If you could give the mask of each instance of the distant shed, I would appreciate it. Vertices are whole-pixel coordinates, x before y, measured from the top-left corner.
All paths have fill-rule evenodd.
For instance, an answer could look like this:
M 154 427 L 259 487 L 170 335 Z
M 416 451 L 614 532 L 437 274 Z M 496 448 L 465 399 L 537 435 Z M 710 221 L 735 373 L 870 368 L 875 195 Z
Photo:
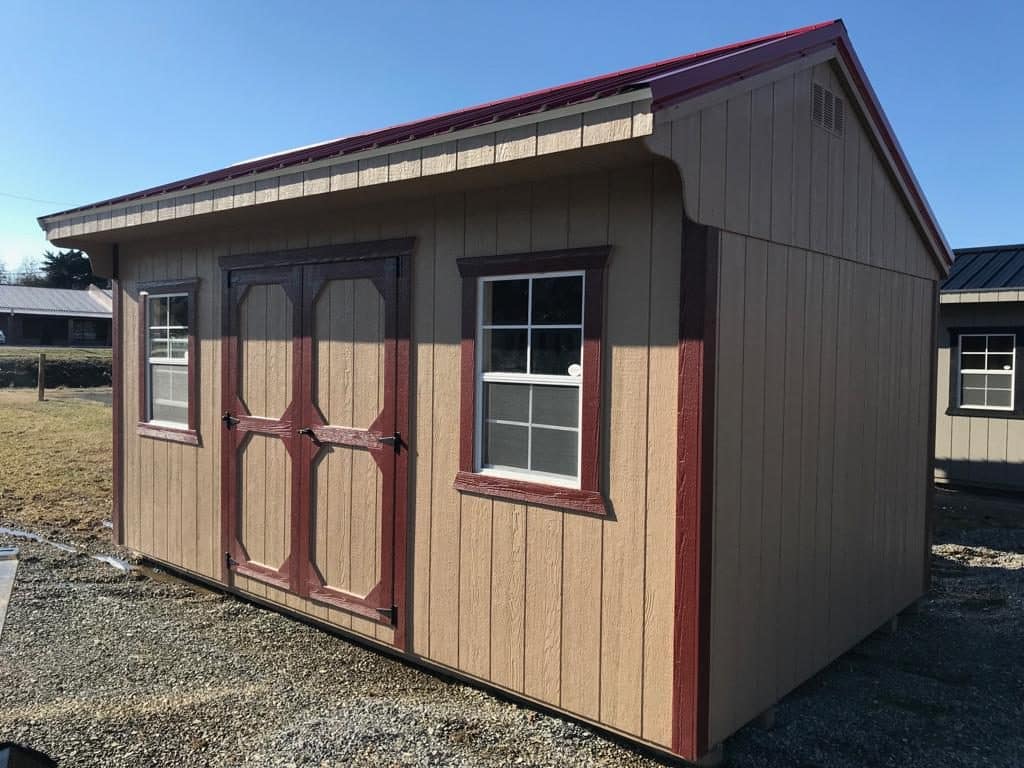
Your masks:
M 672 753 L 696 759 L 909 604 L 926 590 L 936 289 L 951 255 L 839 21 L 695 54 L 246 163 L 40 219 L 51 242 L 88 251 L 96 272 L 116 278 L 115 537 L 146 556 L 231 591 Z
M 0 328 L 8 345 L 49 346 L 112 346 L 112 298 L 111 291 L 92 286 L 85 290 L 63 289 L 14 285 L 0 285 Z
M 941 287 L 938 344 L 938 381 L 935 476 L 942 483 L 1017 491 L 1024 490 L 1024 379 L 1016 373 L 1024 341 L 1024 244 L 958 249 L 951 273 Z

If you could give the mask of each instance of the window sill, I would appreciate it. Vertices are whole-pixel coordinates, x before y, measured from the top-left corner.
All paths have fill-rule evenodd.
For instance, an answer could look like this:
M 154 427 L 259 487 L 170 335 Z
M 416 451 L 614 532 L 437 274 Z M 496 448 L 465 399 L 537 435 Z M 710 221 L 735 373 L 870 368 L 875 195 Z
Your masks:
M 610 510 L 602 494 L 597 491 L 576 489 L 480 474 L 460 470 L 455 477 L 454 486 L 459 491 L 488 497 L 528 503 L 559 509 L 569 510 L 599 517 L 610 517 Z
M 945 414 L 949 416 L 998 419 L 1017 420 L 1024 419 L 1024 413 L 1016 411 L 992 409 L 976 409 L 960 407 L 951 407 L 946 410 Z
M 160 426 L 143 422 L 137 423 L 137 434 L 141 436 L 173 442 L 196 446 L 200 444 L 199 434 L 196 430 L 181 429 L 164 426 Z

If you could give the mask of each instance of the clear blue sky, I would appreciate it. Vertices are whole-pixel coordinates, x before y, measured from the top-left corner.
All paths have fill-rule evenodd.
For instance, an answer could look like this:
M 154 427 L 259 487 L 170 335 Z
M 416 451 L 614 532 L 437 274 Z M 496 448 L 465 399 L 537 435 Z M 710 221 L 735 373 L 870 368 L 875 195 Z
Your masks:
M 233 0 L 92 3 L 0 0 L 0 258 L 10 265 L 47 248 L 35 216 L 220 167 L 236 161 L 797 26 L 842 16 L 869 76 L 952 246 L 1024 241 L 1024 4 L 1017 2 L 735 2 L 603 2 L 591 0 L 491 2 L 237 2 Z

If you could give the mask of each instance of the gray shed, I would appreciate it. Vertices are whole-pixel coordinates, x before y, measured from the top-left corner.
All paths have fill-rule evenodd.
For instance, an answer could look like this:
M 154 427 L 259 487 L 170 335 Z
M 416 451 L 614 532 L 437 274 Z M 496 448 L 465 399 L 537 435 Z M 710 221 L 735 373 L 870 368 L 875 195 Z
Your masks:
M 1024 342 L 1024 244 L 958 249 L 951 274 L 942 286 L 940 298 L 935 477 L 941 483 L 1024 491 L 1024 393 L 1016 371 L 1017 354 Z

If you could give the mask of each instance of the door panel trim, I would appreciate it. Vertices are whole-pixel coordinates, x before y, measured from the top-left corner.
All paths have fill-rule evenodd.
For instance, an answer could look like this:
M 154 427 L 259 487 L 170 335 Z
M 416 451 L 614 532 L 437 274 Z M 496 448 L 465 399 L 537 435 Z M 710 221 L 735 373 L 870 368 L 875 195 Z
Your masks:
M 394 605 L 395 520 L 397 509 L 395 494 L 395 449 L 380 442 L 380 438 L 394 432 L 397 369 L 395 358 L 397 323 L 397 265 L 393 257 L 370 261 L 348 261 L 315 264 L 307 268 L 304 287 L 308 295 L 303 304 L 303 372 L 311 378 L 303 383 L 304 426 L 312 429 L 318 441 L 308 440 L 304 449 L 303 497 L 307 499 L 311 511 L 317 509 L 312 490 L 313 467 L 321 450 L 329 445 L 368 450 L 380 473 L 382 488 L 391 490 L 381 495 L 379 542 L 380 565 L 378 582 L 364 597 L 327 585 L 320 570 L 316 567 L 311 530 L 306 533 L 309 544 L 303 590 L 313 599 L 355 612 L 382 623 L 391 623 Z M 327 425 L 313 395 L 313 329 L 315 312 L 325 285 L 334 280 L 369 280 L 380 294 L 385 307 L 383 336 L 384 358 L 383 406 L 368 430 Z M 308 527 L 313 520 L 310 513 L 305 521 Z
M 232 571 L 286 590 L 295 576 L 296 518 L 294 511 L 299 500 L 297 474 L 301 468 L 301 443 L 295 427 L 301 404 L 301 342 L 300 338 L 302 314 L 301 267 L 224 271 L 222 279 L 222 412 L 234 416 L 234 425 L 224 424 L 221 451 L 221 506 L 222 580 L 231 585 Z M 291 303 L 292 319 L 292 398 L 280 416 L 253 416 L 239 394 L 239 341 L 238 326 L 241 301 L 253 285 L 280 285 Z M 290 550 L 277 570 L 252 561 L 238 533 L 241 516 L 239 453 L 249 433 L 281 439 L 291 463 L 289 510 Z
M 232 572 L 255 578 L 304 598 L 334 606 L 393 628 L 393 647 L 409 650 L 411 601 L 408 592 L 409 507 L 410 377 L 411 259 L 415 238 L 398 239 L 222 257 L 222 410 L 231 412 L 238 421 L 225 431 L 221 454 L 221 539 L 223 543 L 222 582 L 233 587 Z M 383 411 L 366 430 L 327 425 L 312 398 L 312 319 L 315 297 L 326 279 L 370 279 L 385 300 L 385 370 L 392 372 L 386 379 Z M 390 572 L 390 590 L 380 582 L 363 598 L 324 585 L 315 565 L 315 543 L 312 539 L 312 464 L 322 447 L 318 443 L 368 451 L 382 473 L 382 486 L 393 488 L 390 516 L 382 509 L 381 577 Z M 293 315 L 293 398 L 281 419 L 251 415 L 229 384 L 228 371 L 236 378 L 239 361 L 238 339 L 233 326 L 234 290 L 274 282 L 282 283 L 298 315 Z M 232 504 L 238 502 L 237 475 L 232 466 L 232 452 L 248 432 L 281 438 L 292 460 L 292 510 L 307 506 L 304 514 L 291 513 L 291 550 L 278 572 L 256 563 L 231 562 L 229 558 L 247 557 L 232 528 Z M 317 442 L 298 433 L 298 427 L 310 427 Z M 398 446 L 381 441 L 399 434 Z
M 408 237 L 309 247 L 296 249 L 220 256 L 219 263 L 223 269 L 238 269 L 248 267 L 285 267 L 300 264 L 312 264 L 326 262 L 343 262 L 389 258 L 405 258 L 412 255 L 416 238 Z

